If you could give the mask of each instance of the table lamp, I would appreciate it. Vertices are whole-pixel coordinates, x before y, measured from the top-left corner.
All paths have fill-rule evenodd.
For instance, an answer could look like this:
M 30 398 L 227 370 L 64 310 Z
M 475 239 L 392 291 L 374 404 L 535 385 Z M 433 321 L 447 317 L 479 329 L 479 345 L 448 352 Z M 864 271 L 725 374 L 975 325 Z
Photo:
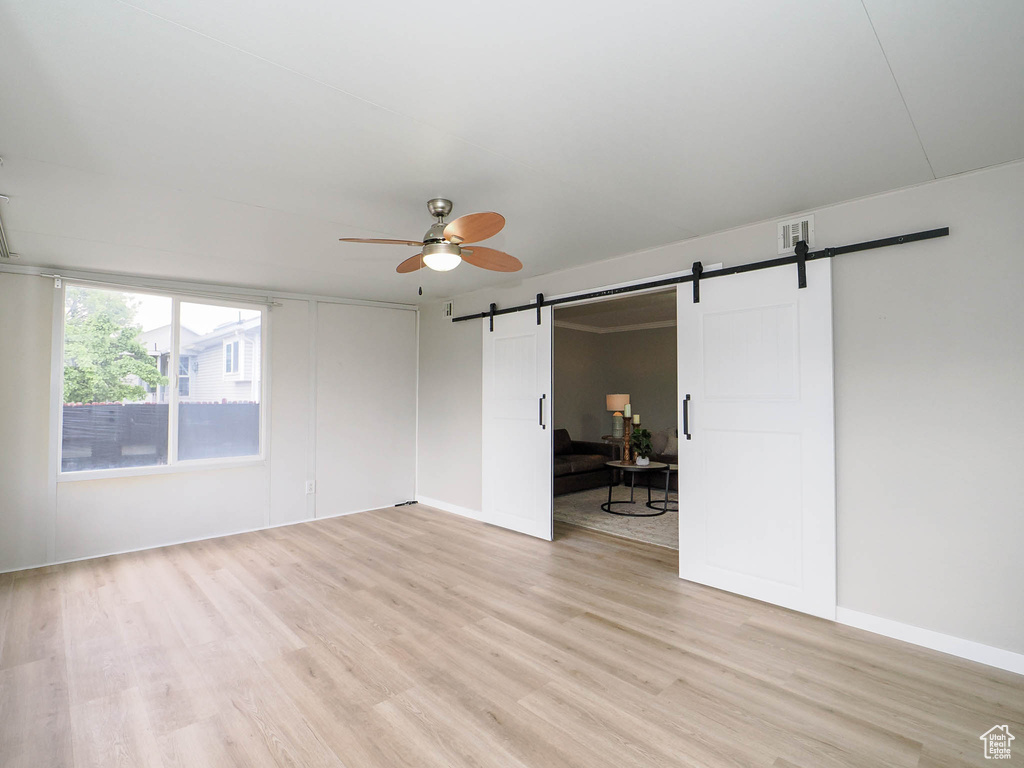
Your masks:
M 619 438 L 623 438 L 623 415 L 622 410 L 626 408 L 629 403 L 629 394 L 608 394 L 606 397 L 606 410 L 613 412 L 613 426 L 612 433 L 613 437 Z

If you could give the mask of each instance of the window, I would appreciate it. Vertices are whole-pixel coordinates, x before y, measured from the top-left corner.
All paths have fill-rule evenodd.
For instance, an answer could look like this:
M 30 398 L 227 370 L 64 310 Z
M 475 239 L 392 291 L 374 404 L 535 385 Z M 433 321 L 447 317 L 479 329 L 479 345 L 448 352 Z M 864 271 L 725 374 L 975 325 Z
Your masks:
M 187 355 L 179 355 L 179 362 L 178 387 L 178 393 L 180 398 L 188 398 L 190 395 L 190 368 L 191 358 Z
M 225 342 L 224 346 L 225 356 L 225 374 L 229 375 L 238 373 L 238 365 L 239 343 L 237 340 L 232 342 Z
M 245 378 L 245 364 L 246 338 L 236 339 L 228 339 L 223 342 L 224 356 L 224 378 L 232 380 L 241 380 Z
M 262 310 L 254 307 L 214 305 L 168 296 L 65 284 L 61 473 L 162 466 L 187 461 L 260 456 L 262 440 Z
M 180 398 L 178 408 L 178 458 L 184 460 L 252 455 L 259 454 L 261 381 L 258 362 L 255 354 L 246 355 L 246 349 L 260 349 L 262 317 L 258 310 L 182 302 L 180 306 L 181 328 L 180 355 L 195 361 L 198 369 L 189 401 Z M 223 361 L 221 376 L 216 375 L 219 355 Z

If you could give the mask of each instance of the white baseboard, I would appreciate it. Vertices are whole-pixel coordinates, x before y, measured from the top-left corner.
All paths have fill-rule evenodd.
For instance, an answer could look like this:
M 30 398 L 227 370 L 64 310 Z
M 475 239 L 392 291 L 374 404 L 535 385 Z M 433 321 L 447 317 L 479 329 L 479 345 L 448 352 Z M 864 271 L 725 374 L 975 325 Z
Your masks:
M 77 557 L 0 570 L 0 574 L 21 572 L 51 566 L 62 565 L 100 558 L 140 552 L 167 547 L 175 546 L 248 533 L 284 527 L 383 509 L 390 509 L 390 505 L 343 512 L 291 521 L 204 535 L 196 537 L 183 539 L 108 552 L 104 552 Z
M 1024 654 L 1001 649 L 975 642 L 841 607 L 837 607 L 835 620 L 839 623 L 865 630 L 874 633 L 1016 673 L 1024 675 Z M 481 520 L 481 512 L 431 498 L 417 495 L 416 500 L 421 504 L 475 520 Z
M 463 507 L 427 497 L 416 496 L 418 502 L 436 509 L 479 521 L 506 530 L 530 536 L 546 541 L 553 541 L 550 525 L 538 524 L 510 515 L 494 515 L 485 519 L 482 512 Z
M 1015 673 L 1024 675 L 1024 654 L 998 648 L 842 607 L 836 607 L 836 621 L 839 623 Z M 363 510 L 354 510 L 308 519 L 215 534 L 131 549 L 8 569 L 0 573 L 20 571 L 157 548 L 293 525 L 380 509 L 388 507 L 376 507 Z M 479 511 L 416 494 L 416 501 L 421 504 L 474 520 L 480 520 L 482 516 Z
M 477 520 L 482 520 L 482 512 L 452 504 L 428 497 L 417 495 L 416 500 L 418 503 L 435 508 L 442 511 Z
M 1024 654 L 1001 649 L 975 642 L 841 607 L 836 608 L 836 622 L 874 633 L 1016 673 L 1024 675 Z

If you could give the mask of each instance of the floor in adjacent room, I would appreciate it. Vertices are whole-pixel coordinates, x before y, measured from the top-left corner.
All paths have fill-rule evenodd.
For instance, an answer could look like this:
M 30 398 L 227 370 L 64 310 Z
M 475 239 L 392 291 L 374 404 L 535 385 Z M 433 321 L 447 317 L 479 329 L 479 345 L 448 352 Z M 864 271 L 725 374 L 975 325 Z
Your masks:
M 636 517 L 611 514 L 602 510 L 601 505 L 609 500 L 607 486 L 578 492 L 556 496 L 553 500 L 553 514 L 556 521 L 678 550 L 679 523 L 678 518 L 678 497 L 676 491 L 670 491 L 668 510 L 664 515 Z M 615 512 L 626 512 L 636 515 L 650 515 L 658 510 L 647 507 L 648 491 L 646 487 L 635 487 L 632 504 L 613 504 Z M 630 490 L 627 484 L 613 487 L 613 500 L 630 500 Z M 662 506 L 665 496 L 664 487 L 651 489 L 650 498 L 655 505 Z
M 0 763 L 7 768 L 62 766 L 352 766 L 455 766 L 620 768 L 624 766 L 985 766 L 980 735 L 997 723 L 1024 734 L 1024 678 L 683 581 L 676 577 L 676 552 L 559 524 L 553 544 L 422 507 L 403 507 L 0 576 Z

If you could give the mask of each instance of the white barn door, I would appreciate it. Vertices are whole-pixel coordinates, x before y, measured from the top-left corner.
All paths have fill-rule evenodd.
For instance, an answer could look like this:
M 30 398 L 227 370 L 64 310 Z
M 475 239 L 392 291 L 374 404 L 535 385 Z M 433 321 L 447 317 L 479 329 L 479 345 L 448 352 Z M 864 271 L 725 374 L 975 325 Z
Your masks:
M 773 268 L 708 280 L 701 288 L 701 303 L 693 303 L 690 283 L 678 287 L 678 387 L 680 404 L 679 490 L 680 506 L 680 577 L 814 615 L 834 619 L 836 602 L 834 425 L 831 287 L 830 259 L 807 263 L 807 288 L 797 289 L 797 268 Z M 690 440 L 683 433 L 684 421 L 689 428 Z
M 551 307 L 543 307 L 539 325 L 536 312 L 526 311 L 495 317 L 492 332 L 489 319 L 483 319 L 483 438 L 482 519 L 486 522 L 548 540 L 553 538 L 552 507 L 552 452 L 551 423 L 552 342 Z

